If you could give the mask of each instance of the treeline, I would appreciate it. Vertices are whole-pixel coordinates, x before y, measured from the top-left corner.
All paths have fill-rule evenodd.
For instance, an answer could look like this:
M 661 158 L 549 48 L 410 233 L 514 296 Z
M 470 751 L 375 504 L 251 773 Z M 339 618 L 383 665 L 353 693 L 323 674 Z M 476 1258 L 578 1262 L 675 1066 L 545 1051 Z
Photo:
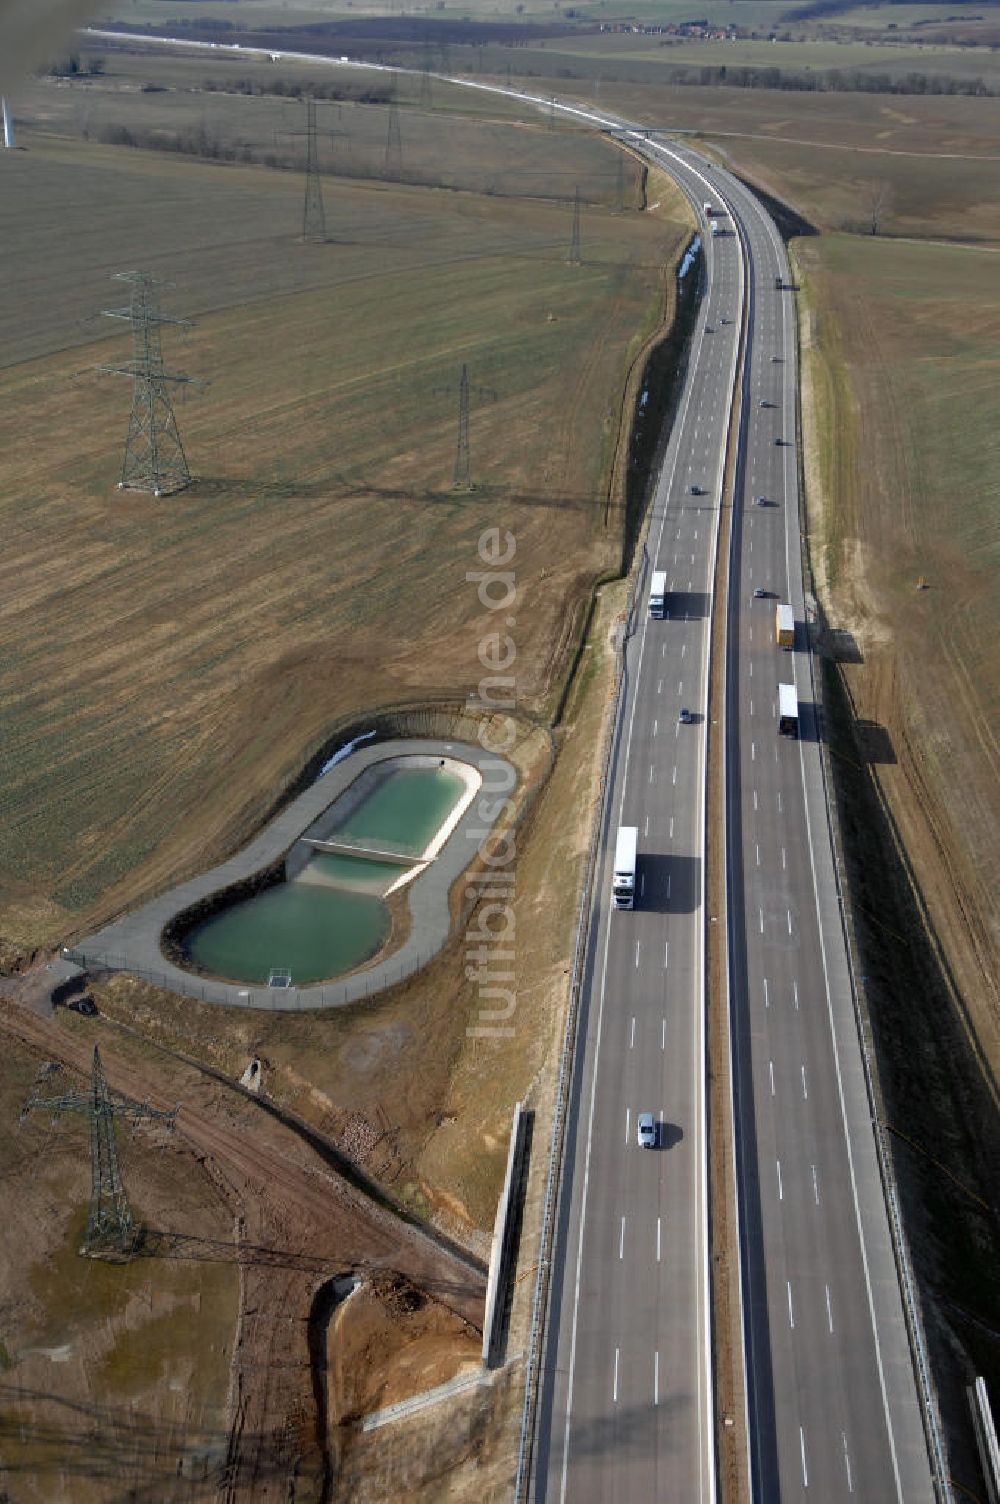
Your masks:
M 720 65 L 686 69 L 671 69 L 671 82 L 683 85 L 717 86 L 802 92 L 853 92 L 901 95 L 957 95 L 994 98 L 999 91 L 979 77 L 970 78 L 913 71 L 897 75 L 881 72 L 833 69 L 793 72 L 776 67 L 731 67 Z
M 795 72 L 773 66 L 764 67 L 719 65 L 686 68 L 681 66 L 664 69 L 664 81 L 670 85 L 722 87 L 800 92 L 853 92 L 902 95 L 956 95 L 980 97 L 998 97 L 1000 90 L 979 77 L 967 78 L 913 71 L 903 74 L 834 69 Z M 517 71 L 522 78 L 546 77 L 582 80 L 586 76 L 566 67 L 542 71 L 531 68 Z M 629 82 L 612 73 L 601 74 L 604 83 Z
M 211 160 L 246 163 L 265 161 L 249 141 L 226 143 L 203 125 L 172 133 L 158 130 L 129 127 L 119 124 L 108 124 L 101 127 L 97 134 L 100 141 L 105 144 L 191 155 Z M 284 166 L 288 164 L 272 159 L 265 165 Z
M 672 66 L 663 70 L 663 82 L 669 85 L 725 87 L 796 92 L 853 92 L 900 95 L 958 95 L 980 97 L 998 97 L 1000 90 L 979 78 L 964 78 L 914 71 L 897 75 L 856 70 L 827 69 L 798 73 L 772 66 L 764 67 L 718 65 L 694 67 Z M 591 77 L 567 66 L 543 70 L 528 68 L 518 70 L 516 77 L 527 79 L 566 79 L 586 82 Z M 613 73 L 601 73 L 601 80 L 606 84 L 634 81 Z
M 360 157 L 342 156 L 334 168 L 324 170 L 323 175 L 358 181 L 385 181 L 416 187 L 470 192 L 497 198 L 571 205 L 570 193 L 554 191 L 553 185 L 527 186 L 515 169 L 484 180 L 479 166 L 454 172 L 425 170 L 402 163 L 392 168 L 383 165 L 381 147 L 373 146 L 367 161 Z M 302 151 L 265 149 L 246 140 L 226 141 L 205 125 L 172 132 L 159 129 L 145 129 L 107 123 L 94 133 L 99 141 L 112 146 L 193 156 L 215 162 L 259 166 L 278 171 L 302 173 Z M 583 192 L 581 206 L 608 204 L 612 198 L 608 182 L 591 183 L 592 193 Z M 629 185 L 627 202 L 630 207 L 635 200 L 635 189 Z M 91 139 L 90 132 L 84 129 L 84 139 Z
M 853 92 L 902 95 L 957 95 L 996 98 L 1000 90 L 981 79 L 911 71 L 904 74 L 835 69 L 795 72 L 778 67 L 730 66 L 722 64 L 687 68 L 679 66 L 666 69 L 668 82 L 682 86 L 725 87 L 800 92 Z M 395 96 L 392 88 L 370 86 L 353 91 L 329 82 L 302 83 L 284 80 L 246 77 L 204 81 L 201 86 L 205 91 L 251 95 L 275 95 L 299 99 L 307 96 L 334 101 L 350 101 L 365 104 L 388 105 Z M 567 80 L 580 79 L 584 76 L 567 66 L 548 69 L 544 76 Z M 517 70 L 516 77 L 543 77 L 536 69 Z M 615 74 L 604 74 L 604 82 L 616 82 Z
M 392 89 L 370 86 L 351 90 L 333 83 L 318 81 L 307 84 L 276 78 L 264 80 L 250 77 L 228 78 L 221 80 L 204 80 L 200 86 L 204 91 L 255 96 L 272 95 L 297 99 L 309 97 L 327 100 L 379 105 L 388 105 L 394 97 Z
M 784 14 L 780 19 L 781 23 L 797 22 L 808 19 L 828 17 L 854 9 L 857 0 L 810 0 L 804 5 L 798 6 Z M 983 20 L 982 13 L 973 15 L 954 15 L 944 18 L 949 21 L 960 20 Z M 896 5 L 910 4 L 911 0 L 879 0 L 879 4 Z M 994 5 L 997 0 L 985 0 L 986 4 Z M 918 22 L 911 24 L 922 24 Z
M 41 71 L 55 77 L 64 78 L 83 77 L 87 76 L 96 77 L 103 75 L 105 71 L 105 58 L 94 54 L 88 54 L 82 61 L 79 53 L 71 53 L 68 57 L 53 63 Z

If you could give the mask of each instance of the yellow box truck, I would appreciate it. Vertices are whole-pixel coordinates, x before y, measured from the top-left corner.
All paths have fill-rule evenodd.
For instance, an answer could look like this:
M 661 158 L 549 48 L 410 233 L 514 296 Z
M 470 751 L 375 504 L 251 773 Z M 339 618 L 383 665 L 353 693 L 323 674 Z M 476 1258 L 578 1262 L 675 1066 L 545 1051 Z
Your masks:
M 776 610 L 776 644 L 785 649 L 793 649 L 795 640 L 795 625 L 793 609 L 790 604 L 779 603 Z

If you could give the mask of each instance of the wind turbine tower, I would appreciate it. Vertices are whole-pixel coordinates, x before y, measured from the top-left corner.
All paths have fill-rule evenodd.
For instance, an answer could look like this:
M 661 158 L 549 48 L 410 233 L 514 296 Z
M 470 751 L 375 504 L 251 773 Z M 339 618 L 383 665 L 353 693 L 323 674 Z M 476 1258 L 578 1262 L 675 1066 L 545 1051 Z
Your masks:
M 5 149 L 15 149 L 16 145 L 13 121 L 6 97 L 3 97 L 2 102 L 4 145 Z

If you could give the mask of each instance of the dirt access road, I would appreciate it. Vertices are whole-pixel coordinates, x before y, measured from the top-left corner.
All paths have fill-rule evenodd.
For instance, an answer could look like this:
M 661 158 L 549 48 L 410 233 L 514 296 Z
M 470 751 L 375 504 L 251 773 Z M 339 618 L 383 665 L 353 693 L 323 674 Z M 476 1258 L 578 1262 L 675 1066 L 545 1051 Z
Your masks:
M 230 1246 L 197 1250 L 197 1228 L 153 1240 L 165 1255 L 237 1258 L 241 1273 L 239 1324 L 230 1375 L 228 1458 L 217 1497 L 229 1504 L 244 1500 L 314 1501 L 335 1465 L 327 1426 L 324 1363 L 311 1363 L 310 1318 L 318 1291 L 337 1275 L 393 1270 L 477 1329 L 481 1327 L 487 1275 L 481 1265 L 382 1207 L 337 1176 L 293 1132 L 235 1093 L 231 1095 L 172 1056 L 152 1062 L 139 1042 L 99 1029 L 82 1032 L 58 1016 L 44 1019 L 7 996 L 0 1001 L 0 1030 L 87 1076 L 96 1041 L 111 1089 L 167 1110 L 180 1103 L 175 1128 L 224 1195 L 235 1217 L 239 1238 Z M 325 1351 L 325 1338 L 313 1344 L 317 1352 Z

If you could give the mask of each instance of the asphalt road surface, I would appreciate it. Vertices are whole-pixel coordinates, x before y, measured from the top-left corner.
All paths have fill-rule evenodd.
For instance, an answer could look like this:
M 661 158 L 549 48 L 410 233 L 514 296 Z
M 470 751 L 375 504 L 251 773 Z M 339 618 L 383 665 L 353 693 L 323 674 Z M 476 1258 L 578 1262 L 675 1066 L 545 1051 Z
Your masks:
M 751 1473 L 757 1500 L 931 1500 L 933 1491 L 872 1137 L 827 822 L 799 551 L 795 328 L 787 260 L 770 217 L 736 180 L 684 148 L 648 142 L 698 204 L 725 202 L 721 237 L 706 239 L 708 284 L 680 409 L 653 503 L 649 565 L 668 571 L 670 620 L 633 622 L 581 1006 L 580 1042 L 569 1117 L 542 1373 L 532 1494 L 538 1500 L 715 1499 L 705 1220 L 703 908 L 705 683 L 719 489 L 743 296 L 749 325 L 728 604 L 727 765 L 729 936 Z M 640 895 L 635 912 L 611 911 L 610 868 L 618 823 L 640 826 Z M 798 685 L 801 739 L 777 735 L 777 683 Z M 776 645 L 777 600 L 792 602 L 798 624 L 795 650 Z M 661 1125 L 657 1150 L 640 1149 L 634 1124 L 639 1111 L 653 1111 Z M 682 703 L 695 713 L 694 725 L 676 722 Z
M 751 1419 L 751 1456 L 756 1497 L 763 1499 L 931 1500 L 933 1492 L 869 1117 L 828 828 L 819 741 L 821 730 L 808 641 L 811 611 L 803 595 L 799 537 L 795 319 L 787 258 L 773 224 L 743 185 L 718 171 L 708 174 L 730 201 L 743 227 L 750 265 L 749 350 L 730 582 L 727 670 L 727 798 L 729 842 L 730 976 L 737 1079 L 737 1119 Z M 800 707 L 800 739 L 777 735 L 777 683 L 796 683 Z M 795 649 L 783 652 L 776 644 L 776 601 L 792 602 L 797 623 Z

